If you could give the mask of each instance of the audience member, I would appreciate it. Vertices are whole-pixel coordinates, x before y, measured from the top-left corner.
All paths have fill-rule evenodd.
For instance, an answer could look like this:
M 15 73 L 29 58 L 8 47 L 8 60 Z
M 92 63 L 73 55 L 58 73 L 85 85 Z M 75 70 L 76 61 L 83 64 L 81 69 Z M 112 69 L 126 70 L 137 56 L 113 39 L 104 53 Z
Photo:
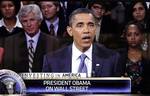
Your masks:
M 64 18 L 61 18 L 59 12 L 61 9 L 60 2 L 56 0 L 57 1 L 40 1 L 39 4 L 41 8 L 41 10 L 43 14 L 44 20 L 42 21 L 41 28 L 42 31 L 49 34 L 53 36 L 59 37 L 63 37 L 63 35 L 65 31 L 66 28 Z
M 43 14 L 44 19 L 43 20 L 40 28 L 42 32 L 44 32 L 50 35 L 57 37 L 59 40 L 60 38 L 60 40 L 62 44 L 66 43 L 66 41 L 65 41 L 67 37 L 65 38 L 63 37 L 67 36 L 66 33 L 66 25 L 67 25 L 65 17 L 63 12 L 64 12 L 62 8 L 61 7 L 59 0 L 51 0 L 49 1 L 42 1 L 38 2 L 40 6 L 41 10 Z
M 132 93 L 147 93 L 150 89 L 149 89 L 150 87 L 148 83 L 149 81 L 149 70 L 150 66 L 149 63 L 150 63 L 148 59 L 147 60 L 143 54 L 143 51 L 141 46 L 143 39 L 144 33 L 144 29 L 142 25 L 138 22 L 134 21 L 132 21 L 128 23 L 125 28 L 125 37 L 128 45 L 126 49 L 123 49 L 120 53 L 123 59 L 122 58 L 122 63 L 124 67 L 123 68 L 123 76 L 125 76 L 130 77 L 132 82 L 131 83 L 131 89 Z
M 140 23 L 144 26 L 145 31 L 149 31 L 150 30 L 149 27 L 150 29 L 149 18 L 148 9 L 145 1 L 141 0 L 133 0 L 130 5 L 129 8 L 128 13 L 129 17 L 128 15 L 128 21 L 134 20 Z
M 131 2 L 128 14 L 129 14 L 129 20 L 127 21 L 134 20 L 140 23 L 144 26 L 144 31 L 145 29 L 144 34 L 144 40 L 142 44 L 142 47 L 145 52 L 145 55 L 146 53 L 148 59 L 150 59 L 150 24 L 149 22 L 150 20 L 148 12 L 148 9 L 145 1 L 141 0 L 135 0 Z
M 43 55 L 47 53 L 47 52 L 51 52 L 57 49 L 58 47 L 58 40 L 40 31 L 40 26 L 43 19 L 42 13 L 37 5 L 33 4 L 28 4 L 30 5 L 24 5 L 21 9 L 18 15 L 19 19 L 20 20 L 24 30 L 21 32 L 11 36 L 5 39 L 4 49 L 5 49 L 3 65 L 3 68 L 8 69 L 10 69 L 16 72 L 41 72 L 42 70 L 43 59 Z
M 22 25 L 21 25 L 19 20 L 18 20 L 17 16 L 16 16 L 18 12 L 20 9 L 20 2 L 17 0 L 18 1 L 14 0 L 13 1 L 11 0 L 1 0 L 0 3 L 0 11 L 2 15 L 2 19 L 0 21 L 0 37 L 3 38 L 16 33 L 20 32 Z
M 94 14 L 97 19 L 98 23 L 97 24 L 96 34 L 95 41 L 103 44 L 107 47 L 112 48 L 118 48 L 119 46 L 118 42 L 119 40 L 119 31 L 117 22 L 113 21 L 110 17 L 111 16 L 106 16 L 104 15 L 106 10 L 106 7 L 104 1 L 100 0 L 93 0 L 88 3 L 88 8 L 92 10 Z

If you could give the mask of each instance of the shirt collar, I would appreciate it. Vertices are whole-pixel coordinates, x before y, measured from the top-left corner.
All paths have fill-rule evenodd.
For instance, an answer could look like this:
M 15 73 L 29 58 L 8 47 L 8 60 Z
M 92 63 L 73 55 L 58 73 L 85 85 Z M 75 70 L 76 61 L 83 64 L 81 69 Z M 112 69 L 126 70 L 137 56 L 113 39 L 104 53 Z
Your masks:
M 98 22 L 98 26 L 100 26 L 102 22 L 102 17 Z
M 55 18 L 57 19 L 53 22 L 49 22 L 48 20 L 45 20 L 47 25 L 50 26 L 52 24 L 55 26 L 57 26 L 59 22 L 59 18 Z
M 3 17 L 0 21 L 0 27 L 3 26 L 5 27 L 6 26 L 4 22 Z
M 73 42 L 72 49 L 72 53 L 73 51 L 72 56 L 73 54 L 74 58 L 79 59 L 79 57 L 81 54 L 85 54 L 86 55 L 88 59 L 92 60 L 92 53 L 93 45 L 91 45 L 89 49 L 83 53 L 84 52 L 82 52 L 76 47 L 74 43 Z
M 22 25 L 19 20 L 18 15 L 17 18 L 16 25 L 13 27 L 18 27 L 22 28 Z
M 17 17 L 16 21 L 17 19 L 15 26 L 13 26 L 13 28 L 18 27 L 22 28 L 22 26 L 17 16 L 16 19 Z M 0 21 L 0 27 L 3 26 L 7 28 L 4 22 L 4 21 L 3 17 Z
M 40 35 L 40 30 L 37 34 L 32 37 L 30 37 L 25 31 L 25 33 L 27 40 L 28 41 L 32 39 L 34 42 L 35 43 L 37 44 L 38 39 Z

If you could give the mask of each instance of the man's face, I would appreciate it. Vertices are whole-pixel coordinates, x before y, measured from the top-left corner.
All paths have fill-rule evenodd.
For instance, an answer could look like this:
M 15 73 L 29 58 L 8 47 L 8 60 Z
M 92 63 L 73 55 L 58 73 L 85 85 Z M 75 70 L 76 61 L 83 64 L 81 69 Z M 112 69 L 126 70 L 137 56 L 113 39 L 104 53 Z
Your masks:
M 59 12 L 59 7 L 58 7 L 54 5 L 54 1 L 42 1 L 40 2 L 41 6 L 41 10 L 43 14 L 44 18 L 50 20 L 48 19 L 53 19 L 57 14 L 58 10 Z
M 91 9 L 96 17 L 96 18 L 101 19 L 101 18 L 104 14 L 105 10 L 103 8 L 100 4 L 93 4 L 93 7 L 92 5 Z
M 31 12 L 27 15 L 22 17 L 21 20 L 21 21 L 23 28 L 27 33 L 28 34 L 31 36 L 33 36 L 39 31 L 39 27 L 41 23 L 41 22 L 39 19 L 38 21 L 34 13 L 32 12 Z
M 67 32 L 68 30 L 69 35 L 73 37 L 74 41 L 75 44 L 78 49 L 83 52 L 87 50 L 89 47 L 90 49 L 90 47 L 93 42 L 93 40 L 95 36 L 96 26 L 94 18 L 92 14 L 82 13 L 80 14 L 76 14 L 73 19 L 72 22 L 72 26 L 67 27 Z
M 140 21 L 142 21 L 145 17 L 145 12 L 146 14 L 144 6 L 140 3 L 138 3 L 134 5 L 133 9 L 133 13 L 132 13 L 135 20 Z
M 3 1 L 0 6 L 0 8 L 1 12 L 5 19 L 6 18 L 13 18 L 11 17 L 15 16 L 15 7 L 12 1 Z

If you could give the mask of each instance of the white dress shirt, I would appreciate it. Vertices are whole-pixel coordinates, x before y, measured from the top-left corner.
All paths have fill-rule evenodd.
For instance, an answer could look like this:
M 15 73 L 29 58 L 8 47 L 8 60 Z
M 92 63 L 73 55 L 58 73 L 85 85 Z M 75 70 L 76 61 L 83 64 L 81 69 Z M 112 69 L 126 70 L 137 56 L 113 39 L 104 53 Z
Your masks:
M 80 60 L 81 62 L 80 57 L 81 54 L 84 54 L 88 57 L 84 59 L 86 60 L 84 61 L 87 67 L 88 73 L 88 77 L 91 77 L 92 69 L 92 44 L 90 47 L 87 51 L 83 53 L 78 49 L 77 48 L 73 42 L 72 49 L 72 71 L 71 69 L 72 73 L 78 73 L 79 65 L 80 67 Z
M 27 47 L 28 49 L 30 44 L 29 40 L 31 40 L 31 39 L 35 42 L 32 43 L 34 50 L 35 53 L 36 49 L 36 48 L 38 40 L 40 35 L 40 30 L 35 36 L 31 37 L 26 33 L 25 32 L 26 37 Z
M 12 32 L 14 28 L 18 27 L 21 28 L 22 28 L 22 26 L 17 16 L 17 20 L 15 26 L 13 26 L 13 28 L 11 30 L 7 29 L 6 25 L 3 18 L 0 20 L 0 27 L 4 26 L 5 28 L 6 26 L 6 30 L 10 32 Z
M 55 33 L 54 36 L 57 36 L 57 33 L 59 25 L 59 18 L 58 18 L 52 23 L 48 21 L 49 20 L 45 20 L 46 22 L 46 24 L 49 30 L 50 31 L 49 25 L 50 26 L 52 24 L 54 25 L 54 29 Z
M 96 30 L 96 41 L 99 42 L 99 39 L 101 27 L 102 20 L 101 18 L 97 25 Z

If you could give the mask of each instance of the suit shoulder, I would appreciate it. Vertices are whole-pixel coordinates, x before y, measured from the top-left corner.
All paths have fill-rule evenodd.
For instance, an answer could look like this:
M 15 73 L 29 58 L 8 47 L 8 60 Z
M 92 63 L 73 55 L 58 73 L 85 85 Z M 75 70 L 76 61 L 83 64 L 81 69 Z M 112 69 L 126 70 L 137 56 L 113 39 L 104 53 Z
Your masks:
M 107 48 L 103 45 L 99 44 L 95 44 L 94 52 L 98 55 L 102 56 L 103 57 L 107 57 L 115 55 L 119 54 L 118 55 L 120 54 L 116 51 L 108 48 Z
M 19 38 L 23 36 L 25 34 L 22 32 L 18 32 L 20 33 L 17 33 L 7 37 L 5 37 L 5 40 L 9 40 L 13 39 L 17 37 Z
M 55 37 L 47 34 L 43 32 L 41 32 L 41 35 L 47 39 L 50 40 L 54 40 L 58 41 L 59 40 Z
M 45 56 L 50 57 L 48 58 L 53 58 L 62 57 L 63 58 L 65 54 L 66 56 L 67 50 L 68 52 L 68 47 L 64 47 L 59 49 L 58 50 L 51 53 L 51 52 L 46 54 Z

